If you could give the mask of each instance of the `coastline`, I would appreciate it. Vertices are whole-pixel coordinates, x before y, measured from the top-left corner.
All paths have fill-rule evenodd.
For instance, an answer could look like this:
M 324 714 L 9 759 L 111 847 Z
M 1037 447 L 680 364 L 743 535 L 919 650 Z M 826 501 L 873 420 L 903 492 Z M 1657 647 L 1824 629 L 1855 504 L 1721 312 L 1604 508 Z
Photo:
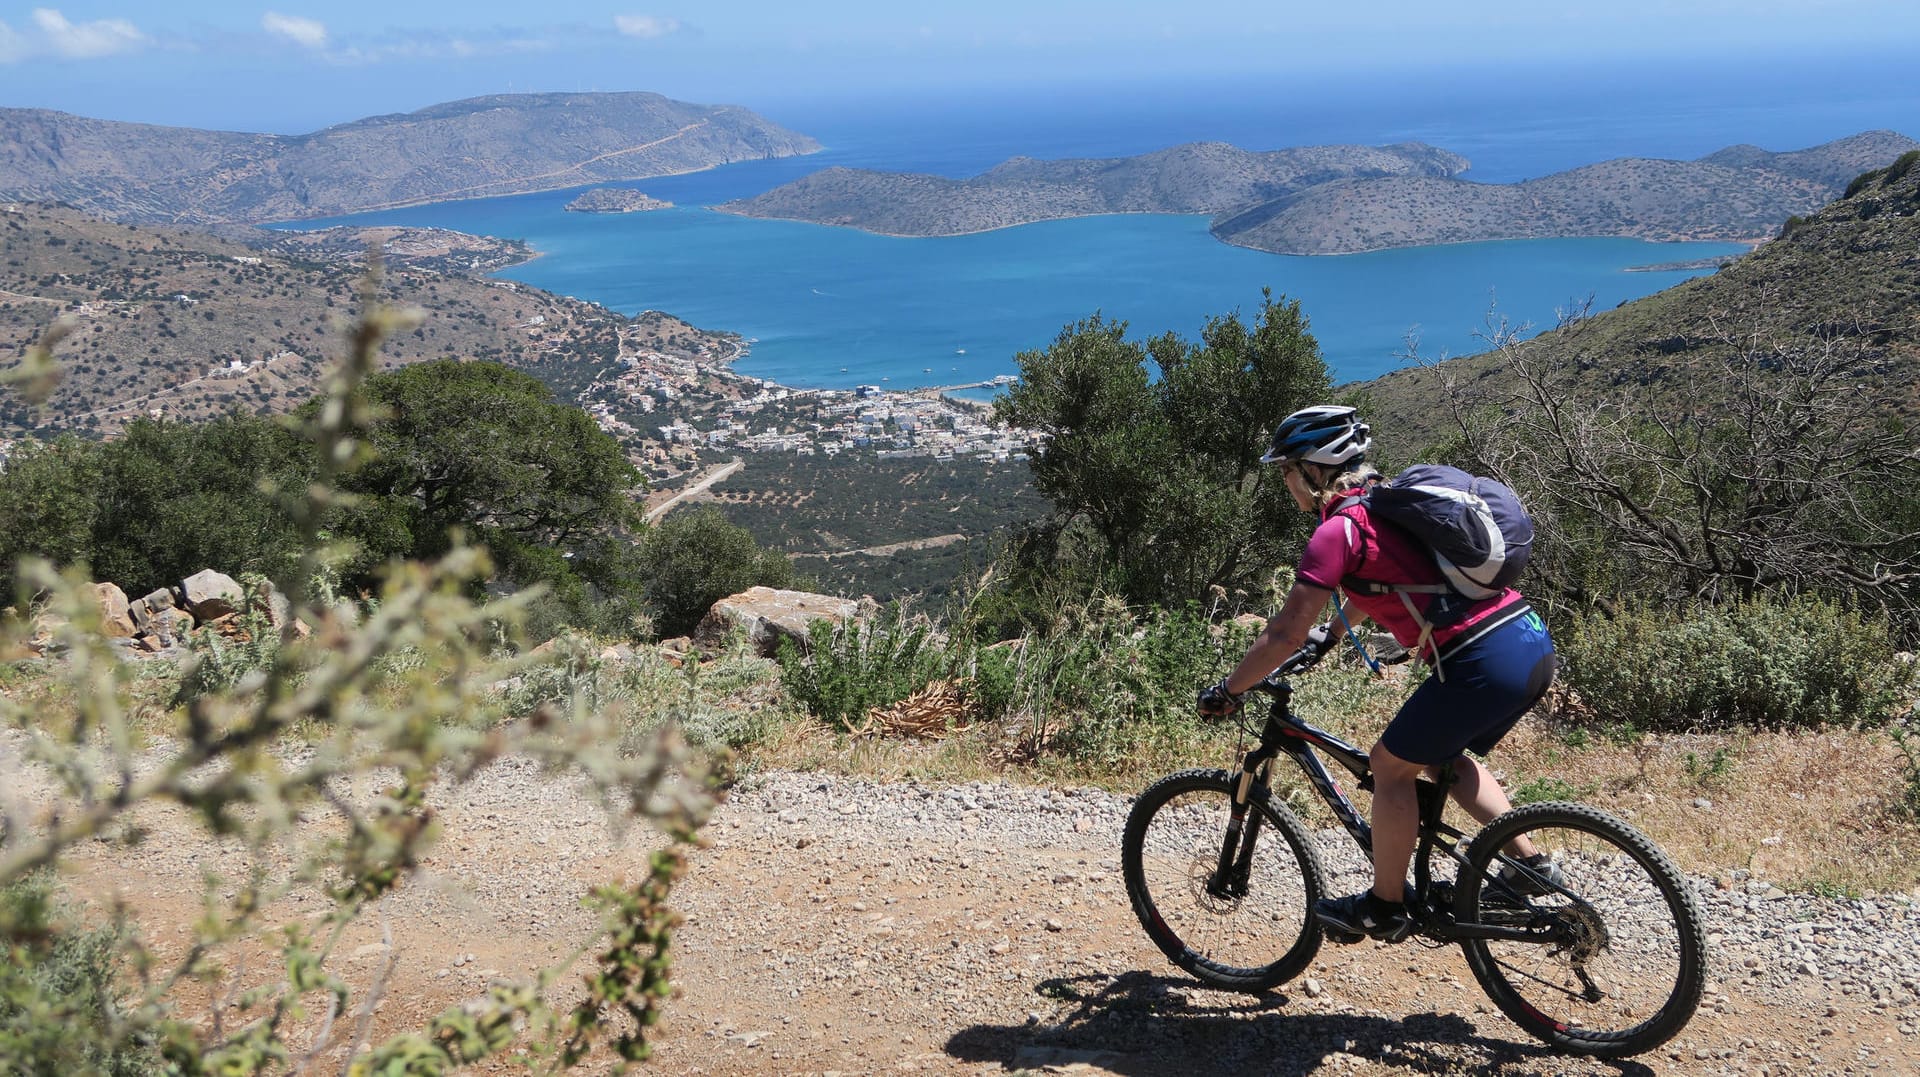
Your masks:
M 1770 240 L 1772 236 L 1725 237 L 1686 237 L 1658 236 L 1629 233 L 1589 233 L 1480 238 L 1384 245 L 1347 250 L 1315 251 L 1273 250 L 1223 239 L 1209 229 L 1211 238 L 1224 245 L 1281 257 L 1330 258 L 1432 247 L 1448 247 L 1472 244 L 1568 239 L 1633 239 L 1651 243 L 1684 243 L 1705 242 L 1741 244 L 1752 250 Z M 1116 211 L 1043 217 L 984 228 L 950 232 L 902 233 L 866 228 L 858 225 L 742 212 L 713 205 L 697 208 L 751 220 L 779 221 L 842 229 L 893 239 L 944 239 L 987 234 L 1048 222 L 1130 216 L 1211 217 L 1217 214 L 1156 211 Z M 1672 263 L 1646 267 L 1630 267 L 1625 271 L 1646 271 L 1687 266 L 1691 263 Z M 1701 259 L 1695 261 L 1717 263 L 1718 259 Z
M 701 167 L 662 172 L 623 179 L 590 181 L 585 183 L 530 187 L 526 189 L 485 194 L 453 194 L 418 198 L 328 213 L 310 217 L 279 218 L 237 223 L 258 228 L 296 225 L 302 222 L 427 206 L 578 190 L 583 193 L 590 189 L 617 183 L 644 182 L 656 179 L 697 174 L 762 158 L 752 158 L 739 161 L 725 161 Z M 802 154 L 789 154 L 774 159 L 811 156 L 824 151 L 823 146 Z

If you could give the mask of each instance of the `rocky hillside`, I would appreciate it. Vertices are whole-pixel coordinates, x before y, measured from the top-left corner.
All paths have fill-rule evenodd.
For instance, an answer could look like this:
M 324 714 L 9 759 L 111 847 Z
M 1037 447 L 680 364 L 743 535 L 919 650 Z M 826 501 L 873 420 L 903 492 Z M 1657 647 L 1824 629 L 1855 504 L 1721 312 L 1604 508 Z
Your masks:
M 801 220 L 897 235 L 928 236 L 964 234 L 1051 219 L 1109 213 L 1213 213 L 1270 200 L 1345 177 L 1450 176 L 1465 170 L 1469 162 L 1456 154 L 1415 143 L 1382 147 L 1318 146 L 1255 153 L 1217 142 L 1187 144 L 1136 157 L 1044 161 L 1020 156 L 965 181 L 930 175 L 835 168 L 823 170 L 752 199 L 730 202 L 716 208 L 747 216 Z
M 340 325 L 355 308 L 368 243 L 384 251 L 387 299 L 422 307 L 422 325 L 383 346 L 386 362 L 405 363 L 448 356 L 496 360 L 529 370 L 569 397 L 614 362 L 622 343 L 693 355 L 718 350 L 721 339 L 660 315 L 642 325 L 599 307 L 513 283 L 470 276 L 526 257 L 518 244 L 429 229 L 337 229 L 311 233 L 260 233 L 259 247 L 194 232 L 117 224 L 67 208 L 19 204 L 0 208 L 0 352 L 17 356 L 62 315 L 76 319 L 76 330 L 56 348 L 64 379 L 45 410 L 30 409 L 16 394 L 0 392 L 0 439 L 27 432 L 108 434 L 133 416 L 156 413 L 179 419 L 205 418 L 232 409 L 279 412 L 308 399 L 341 343 Z
M 1822 350 L 1843 364 L 1863 403 L 1893 412 L 1920 412 L 1920 223 L 1920 149 L 1880 161 L 1851 185 L 1853 191 L 1807 217 L 1790 220 L 1779 236 L 1718 271 L 1543 335 L 1537 346 L 1556 350 L 1575 384 L 1595 392 L 1625 389 L 1641 399 L 1658 402 L 1684 392 L 1694 407 L 1714 378 L 1689 378 L 1740 348 Z M 1436 368 L 1405 369 L 1365 384 L 1383 421 L 1411 437 L 1409 449 L 1438 434 L 1445 418 L 1433 408 L 1442 375 L 1467 385 L 1497 377 L 1498 357 L 1484 354 L 1452 360 Z
M 815 152 L 819 143 L 738 107 L 689 104 L 649 93 L 497 95 L 437 105 L 414 112 L 369 118 L 298 136 L 227 133 L 96 120 L 46 110 L 0 109 L 0 199 L 59 202 L 126 222 L 221 223 L 310 218 L 420 202 L 529 192 L 682 173 L 734 162 Z
M 1287 254 L 1330 254 L 1394 247 L 1488 240 L 1580 236 L 1629 236 L 1661 241 L 1750 239 L 1771 235 L 1788 216 L 1807 213 L 1837 196 L 1849 179 L 1920 144 L 1891 131 L 1874 131 L 1791 153 L 1770 153 L 1751 146 L 1730 147 L 1695 161 L 1619 158 L 1515 184 L 1481 184 L 1443 176 L 1415 175 L 1357 177 L 1320 184 L 1218 219 L 1211 230 L 1218 238 L 1237 245 Z

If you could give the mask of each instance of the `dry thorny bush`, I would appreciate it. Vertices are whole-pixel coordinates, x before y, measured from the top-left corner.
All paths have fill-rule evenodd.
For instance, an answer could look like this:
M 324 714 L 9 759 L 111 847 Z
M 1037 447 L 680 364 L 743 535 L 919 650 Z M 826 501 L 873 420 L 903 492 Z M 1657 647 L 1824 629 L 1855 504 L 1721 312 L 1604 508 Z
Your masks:
M 64 622 L 58 667 L 74 702 L 63 714 L 35 713 L 0 693 L 0 715 L 25 760 L 58 784 L 54 808 L 35 813 L 1 796 L 0 888 L 57 867 L 85 842 L 137 842 L 143 805 L 177 804 L 211 837 L 243 841 L 255 866 L 245 878 L 209 879 L 197 937 L 178 960 L 163 962 L 130 931 L 116 935 L 119 963 L 133 972 L 99 1020 L 63 1029 L 74 1057 L 103 1057 L 134 1049 L 179 1073 L 309 1072 L 330 1056 L 354 1074 L 428 1074 L 516 1048 L 551 1070 L 570 1067 L 599 1042 L 623 1060 L 644 1057 L 646 1033 L 667 993 L 665 946 L 672 919 L 662 902 L 682 862 L 669 844 L 637 883 L 603 885 L 592 897 L 606 915 L 603 931 L 528 983 L 496 983 L 485 999 L 447 1010 L 419 1031 L 370 1044 L 371 1019 L 393 965 L 358 985 L 331 970 L 329 961 L 349 926 L 409 877 L 440 829 L 428 799 L 436 784 L 465 782 L 499 757 L 520 756 L 586 778 L 617 818 L 646 820 L 684 841 L 704 819 L 713 798 L 688 749 L 664 730 L 626 754 L 609 747 L 623 740 L 596 714 L 547 707 L 526 721 L 501 723 L 485 687 L 513 675 L 521 660 L 489 648 L 533 596 L 475 602 L 471 585 L 491 571 L 484 551 L 460 545 L 436 562 L 398 565 L 367 609 L 331 603 L 312 587 L 338 553 L 327 546 L 324 521 L 343 500 L 333 481 L 362 462 L 371 412 L 362 392 L 384 335 L 410 327 L 414 314 L 380 306 L 370 276 L 345 357 L 299 429 L 319 450 L 320 476 L 308 489 L 282 491 L 304 531 L 306 557 L 297 572 L 275 583 L 293 607 L 271 661 L 224 692 L 202 696 L 177 712 L 178 729 L 155 745 L 143 744 L 129 696 L 130 673 L 98 633 L 99 609 L 85 577 L 36 562 L 17 566 L 24 601 Z M 225 961 L 242 941 L 278 946 L 283 981 L 235 993 Z M 295 886 L 319 887 L 329 899 L 320 913 L 270 939 L 261 912 Z M 40 403 L 56 382 L 55 331 L 5 378 Z M 0 1006 L 31 1022 L 60 1023 L 59 1006 L 14 978 Z M 585 1000 L 563 1013 L 553 1001 L 560 976 L 591 953 Z M 19 922 L 0 922 L 0 937 L 17 969 L 35 944 Z M 372 803 L 357 803 L 340 792 L 364 782 L 388 786 Z M 5 1072 L 47 1071 L 47 1058 L 0 1058 Z M 297 821 L 331 816 L 333 836 L 315 839 Z M 8 637 L 23 635 L 32 616 L 3 627 Z M 0 1053 L 34 1048 L 0 1035 Z M 296 731 L 312 750 L 282 750 Z M 217 999 L 211 1021 L 191 1000 Z M 81 1052 L 70 1039 L 86 1035 L 102 1041 Z
M 1523 339 L 1524 330 L 1490 315 L 1488 339 L 1503 376 L 1468 387 L 1440 370 L 1445 398 L 1465 454 L 1524 493 L 1548 539 L 1532 570 L 1562 592 L 1610 606 L 1605 593 L 1622 581 L 1670 600 L 1716 602 L 1767 594 L 1840 594 L 1910 626 L 1920 608 L 1920 528 L 1906 499 L 1920 475 L 1920 452 L 1907 425 L 1861 404 L 1862 391 L 1884 364 L 1871 326 L 1836 326 L 1824 334 L 1790 338 L 1714 325 L 1696 344 L 1703 360 L 1667 373 L 1663 388 L 1633 387 L 1609 392 L 1577 391 L 1574 385 L 1590 359 L 1563 333 Z M 1586 580 L 1597 561 L 1612 561 L 1615 580 Z M 1584 307 L 1562 312 L 1562 329 L 1587 317 Z

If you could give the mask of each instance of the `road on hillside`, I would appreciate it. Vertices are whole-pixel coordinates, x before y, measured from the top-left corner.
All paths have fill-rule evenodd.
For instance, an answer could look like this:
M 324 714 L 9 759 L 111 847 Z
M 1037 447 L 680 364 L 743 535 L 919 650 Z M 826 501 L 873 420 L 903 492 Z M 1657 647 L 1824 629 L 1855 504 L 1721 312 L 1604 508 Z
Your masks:
M 744 462 L 736 456 L 728 463 L 715 468 L 692 485 L 677 493 L 672 497 L 646 512 L 645 520 L 648 524 L 652 524 L 685 499 L 703 494 L 715 484 L 733 475 L 744 467 Z

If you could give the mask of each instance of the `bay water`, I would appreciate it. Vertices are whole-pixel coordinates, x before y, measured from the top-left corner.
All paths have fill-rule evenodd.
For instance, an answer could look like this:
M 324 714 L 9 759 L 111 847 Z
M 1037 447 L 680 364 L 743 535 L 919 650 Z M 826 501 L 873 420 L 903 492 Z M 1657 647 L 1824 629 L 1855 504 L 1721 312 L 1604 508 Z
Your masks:
M 542 255 L 501 275 L 633 314 L 651 308 L 752 339 L 738 372 L 801 387 L 953 385 L 1016 372 L 1015 354 L 1045 346 L 1065 326 L 1096 313 L 1126 322 L 1136 338 L 1172 331 L 1192 340 L 1210 315 L 1257 312 L 1263 288 L 1300 301 L 1337 381 L 1368 379 L 1407 362 L 1411 343 L 1428 359 L 1481 351 L 1490 320 L 1545 327 L 1571 306 L 1604 310 L 1710 269 L 1634 271 L 1647 265 L 1729 257 L 1745 249 L 1728 243 L 1655 243 L 1613 238 L 1502 241 L 1311 257 L 1283 256 L 1222 245 L 1201 216 L 1119 215 L 1052 221 L 959 237 L 897 238 L 820 225 L 734 217 L 707 207 L 756 194 L 830 164 L 968 176 L 1010 157 L 1119 156 L 1212 137 L 1253 149 L 1335 142 L 1377 144 L 1416 139 L 1467 154 L 1475 163 L 1467 179 L 1508 182 L 1615 156 L 1696 157 L 1739 141 L 1785 151 L 1881 126 L 1911 131 L 1920 120 L 1920 95 L 1902 78 L 1843 95 L 1783 86 L 1771 98 L 1737 82 L 1580 90 L 1562 80 L 1549 96 L 1468 82 L 1418 95 L 1388 85 L 1306 106 L 1243 87 L 1134 87 L 1130 91 L 956 100 L 799 102 L 758 110 L 827 144 L 824 153 L 623 184 L 676 203 L 673 209 L 620 215 L 567 213 L 574 190 L 437 204 L 295 225 L 398 222 L 525 239 Z

